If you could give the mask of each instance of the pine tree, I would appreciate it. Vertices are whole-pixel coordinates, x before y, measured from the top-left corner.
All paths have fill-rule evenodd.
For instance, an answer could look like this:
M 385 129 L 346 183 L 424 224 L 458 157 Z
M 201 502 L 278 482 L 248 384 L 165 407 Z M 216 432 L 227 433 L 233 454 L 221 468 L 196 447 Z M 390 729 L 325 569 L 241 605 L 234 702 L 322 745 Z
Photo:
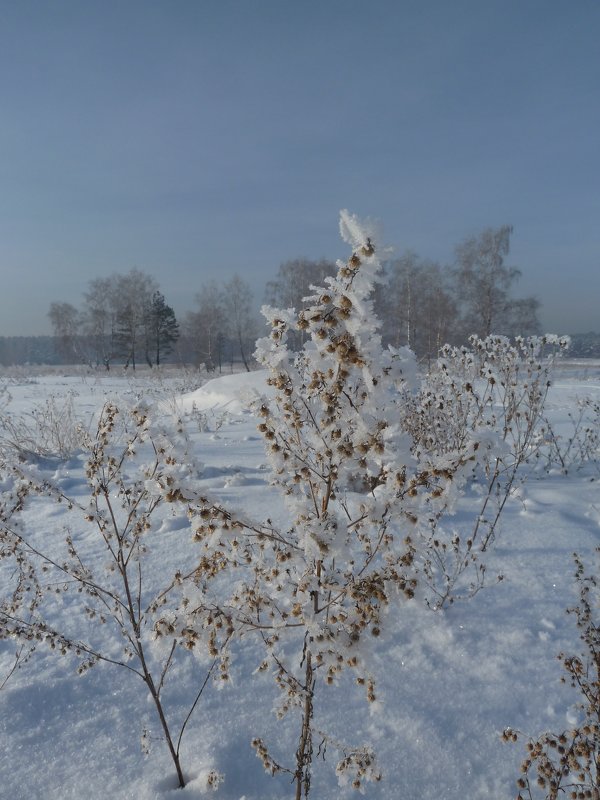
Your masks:
M 163 294 L 158 290 L 154 292 L 148 313 L 147 328 L 147 360 L 151 365 L 150 352 L 151 347 L 154 351 L 156 367 L 160 365 L 161 356 L 171 352 L 174 344 L 179 337 L 179 326 L 172 308 L 166 302 Z

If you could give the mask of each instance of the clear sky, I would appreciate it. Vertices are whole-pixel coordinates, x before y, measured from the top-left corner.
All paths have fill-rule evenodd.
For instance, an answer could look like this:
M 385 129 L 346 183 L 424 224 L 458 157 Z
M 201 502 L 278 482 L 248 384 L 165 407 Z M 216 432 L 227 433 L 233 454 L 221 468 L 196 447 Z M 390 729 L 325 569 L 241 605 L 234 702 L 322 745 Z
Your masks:
M 386 244 L 446 263 L 453 262 L 455 244 L 488 226 L 514 225 L 509 263 L 523 270 L 518 292 L 541 299 L 543 327 L 560 333 L 600 329 L 600 2 L 594 0 L 105 0 L 0 0 L 0 336 L 50 333 L 47 311 L 52 300 L 79 304 L 90 279 L 137 267 L 157 277 L 168 302 L 182 315 L 204 282 L 241 274 L 262 301 L 264 283 L 291 257 L 336 258 L 348 255 L 337 234 L 340 207 L 379 220 Z

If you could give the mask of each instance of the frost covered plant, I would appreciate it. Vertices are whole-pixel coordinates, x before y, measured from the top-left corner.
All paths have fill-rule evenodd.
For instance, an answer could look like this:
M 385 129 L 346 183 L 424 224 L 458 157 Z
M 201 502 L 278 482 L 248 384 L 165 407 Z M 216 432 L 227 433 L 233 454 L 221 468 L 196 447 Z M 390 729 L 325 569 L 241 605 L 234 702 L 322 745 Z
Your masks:
M 459 451 L 474 438 L 480 445 L 472 465 L 472 478 L 481 500 L 472 527 L 465 532 L 445 531 L 439 525 L 439 516 L 431 516 L 424 570 L 435 596 L 435 607 L 441 607 L 454 599 L 460 581 L 468 569 L 472 578 L 465 591 L 470 596 L 484 585 L 486 570 L 482 556 L 494 540 L 502 511 L 515 488 L 524 464 L 538 454 L 544 429 L 543 413 L 555 356 L 568 347 L 568 338 L 548 335 L 542 337 L 518 338 L 513 342 L 502 336 L 470 337 L 470 348 L 445 346 L 416 393 L 405 392 L 405 426 L 414 439 L 413 452 L 423 461 Z
M 164 563 L 164 554 L 153 561 L 152 548 L 165 533 L 157 537 L 164 513 L 185 516 L 188 510 L 182 495 L 190 493 L 197 474 L 183 431 L 172 431 L 153 422 L 149 408 L 141 405 L 125 411 L 108 402 L 102 410 L 96 432 L 85 440 L 88 504 L 79 495 L 69 496 L 57 485 L 37 479 L 38 471 L 15 463 L 0 499 L 0 553 L 18 565 L 17 589 L 13 601 L 0 604 L 0 636 L 35 646 L 40 641 L 64 655 L 71 654 L 79 658 L 80 675 L 99 662 L 116 665 L 139 677 L 145 683 L 181 787 L 186 785 L 180 755 L 181 739 L 216 662 L 194 692 L 188 711 L 177 724 L 168 717 L 163 695 L 170 670 L 191 646 L 189 636 L 173 636 L 165 648 L 154 647 L 156 617 L 163 612 L 172 590 L 191 575 Z M 26 511 L 36 496 L 48 497 L 63 505 L 65 517 L 64 537 L 29 528 Z M 50 625 L 53 598 L 71 603 L 73 612 L 59 630 Z M 218 786 L 218 775 L 211 775 L 211 786 Z M 163 585 L 158 589 L 156 574 L 157 569 Z M 104 553 L 104 562 L 98 558 L 98 547 Z
M 455 451 L 420 459 L 414 438 L 405 429 L 404 396 L 419 387 L 413 353 L 382 348 L 371 295 L 381 267 L 371 236 L 349 212 L 341 212 L 341 234 L 352 250 L 347 262 L 339 262 L 337 275 L 318 288 L 301 311 L 264 308 L 272 333 L 257 343 L 256 359 L 270 371 L 267 381 L 275 395 L 258 399 L 254 407 L 267 450 L 274 483 L 285 500 L 286 511 L 281 521 L 269 519 L 259 525 L 216 505 L 197 508 L 196 539 L 202 544 L 205 561 L 216 571 L 239 568 L 234 590 L 209 620 L 184 609 L 177 626 L 233 625 L 240 636 L 253 631 L 262 637 L 266 653 L 258 671 L 271 671 L 279 690 L 278 717 L 293 715 L 297 721 L 297 745 L 294 759 L 277 758 L 261 737 L 252 742 L 267 771 L 290 773 L 298 800 L 309 795 L 315 744 L 339 749 L 341 757 L 336 769 L 340 780 L 362 790 L 364 782 L 381 778 L 371 749 L 338 745 L 315 726 L 321 687 L 336 683 L 342 671 L 350 668 L 370 703 L 376 700 L 376 689 L 363 648 L 364 637 L 380 637 L 385 629 L 385 613 L 390 603 L 413 597 L 417 588 L 414 536 L 422 521 L 450 506 L 478 444 L 469 436 Z M 286 347 L 289 331 L 303 331 L 308 340 L 298 354 Z
M 73 392 L 69 392 L 64 397 L 58 398 L 53 395 L 46 398 L 45 402 L 31 411 L 20 415 L 15 415 L 8 410 L 8 401 L 3 409 L 0 403 L 0 453 L 6 457 L 16 454 L 21 460 L 33 460 L 37 458 L 66 458 L 80 448 L 85 434 L 85 428 L 75 409 Z
M 490 453 L 490 460 L 519 461 L 531 456 L 537 430 L 540 424 L 556 355 L 567 350 L 569 338 L 548 334 L 525 338 L 517 337 L 513 342 L 506 337 L 492 335 L 483 339 L 471 335 L 468 347 L 444 346 L 415 396 L 407 401 L 411 404 L 407 421 L 418 449 L 433 453 L 451 452 L 462 445 L 475 431 L 499 431 L 506 444 L 505 453 Z M 488 458 L 487 471 L 494 472 L 494 465 Z
M 30 621 L 34 618 L 42 597 L 42 592 L 33 563 L 19 545 L 18 539 L 3 533 L 12 523 L 13 516 L 20 512 L 26 492 L 14 494 L 10 502 L 0 502 L 0 560 L 3 570 L 0 600 L 0 640 L 4 641 L 12 639 L 12 624 L 8 620 L 18 618 Z M 11 663 L 4 673 L 0 674 L 0 690 L 4 687 L 15 671 L 26 663 L 35 650 L 35 642 L 28 640 L 17 640 L 11 656 Z M 0 491 L 5 491 L 11 483 L 9 472 L 0 464 Z
M 527 739 L 527 756 L 521 766 L 521 776 L 517 782 L 519 792 L 517 800 L 540 798 L 555 800 L 560 797 L 600 799 L 600 622 L 597 617 L 598 599 L 598 582 L 596 576 L 586 574 L 582 560 L 575 554 L 576 571 L 575 576 L 579 590 L 579 603 L 566 612 L 574 615 L 584 647 L 581 653 L 573 655 L 560 654 L 559 658 L 566 673 L 561 680 L 571 685 L 579 694 L 581 699 L 575 708 L 581 721 L 576 727 L 559 733 L 545 733 L 536 739 Z M 507 728 L 502 735 L 505 741 L 515 741 L 524 737 L 522 733 Z
M 569 412 L 568 417 L 571 428 L 568 436 L 562 436 L 556 432 L 548 419 L 544 419 L 544 426 L 542 430 L 543 444 L 540 450 L 540 459 L 545 464 L 547 469 L 558 468 L 565 474 L 572 470 L 580 470 L 586 465 L 592 465 L 596 471 L 600 470 L 600 402 L 590 397 L 584 397 L 576 399 L 576 412 Z

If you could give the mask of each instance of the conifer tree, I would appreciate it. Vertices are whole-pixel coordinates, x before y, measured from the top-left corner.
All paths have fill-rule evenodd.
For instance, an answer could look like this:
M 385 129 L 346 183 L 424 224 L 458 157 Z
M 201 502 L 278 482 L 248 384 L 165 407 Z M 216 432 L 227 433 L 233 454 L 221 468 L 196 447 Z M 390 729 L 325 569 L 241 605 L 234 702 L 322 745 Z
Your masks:
M 166 302 L 163 294 L 157 290 L 154 294 L 148 311 L 147 322 L 148 337 L 147 342 L 147 361 L 151 363 L 150 350 L 154 350 L 154 358 L 156 366 L 160 366 L 161 356 L 168 354 L 179 337 L 179 326 L 172 308 Z

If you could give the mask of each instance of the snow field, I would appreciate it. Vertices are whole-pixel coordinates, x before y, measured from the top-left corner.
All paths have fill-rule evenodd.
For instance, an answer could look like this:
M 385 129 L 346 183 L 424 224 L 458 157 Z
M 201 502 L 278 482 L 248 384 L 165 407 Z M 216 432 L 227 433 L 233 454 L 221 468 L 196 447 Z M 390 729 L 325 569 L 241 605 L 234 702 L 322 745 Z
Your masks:
M 366 796 L 375 800 L 512 798 L 524 747 L 501 743 L 500 732 L 507 726 L 535 735 L 547 728 L 559 730 L 575 723 L 571 707 L 576 696 L 560 682 L 561 668 L 555 656 L 562 650 L 578 652 L 577 630 L 564 609 L 575 600 L 572 553 L 577 550 L 591 569 L 599 537 L 600 501 L 594 467 L 564 475 L 535 469 L 506 507 L 495 547 L 488 558 L 488 576 L 502 574 L 504 580 L 441 612 L 432 612 L 417 600 L 401 602 L 388 613 L 384 634 L 368 643 L 376 685 L 377 702 L 369 705 L 347 670 L 335 687 L 319 687 L 316 726 L 353 745 L 370 744 L 377 753 L 384 780 L 366 786 Z M 262 657 L 258 642 L 248 639 L 236 648 L 230 687 L 207 686 L 185 736 L 181 760 L 190 781 L 183 791 L 176 789 L 173 770 L 142 680 L 124 670 L 102 663 L 78 678 L 76 658 L 60 657 L 41 646 L 0 692 L 0 797 L 9 800 L 92 798 L 221 798 L 227 800 L 282 800 L 293 795 L 288 776 L 268 777 L 248 743 L 257 735 L 273 746 L 273 755 L 289 762 L 296 747 L 297 727 L 293 718 L 277 721 L 271 711 L 277 694 L 270 676 L 253 674 Z M 110 376 L 91 379 L 39 376 L 36 383 L 10 384 L 10 414 L 22 414 L 49 397 L 73 391 L 75 409 L 90 424 L 106 398 L 143 396 L 157 401 L 162 414 L 178 411 L 188 419 L 195 454 L 202 465 L 198 478 L 203 489 L 258 520 L 281 513 L 280 501 L 268 483 L 262 440 L 244 402 L 249 393 L 263 389 L 264 372 L 216 378 L 195 392 L 178 397 L 167 388 Z M 146 579 L 151 587 L 161 585 L 163 573 L 196 558 L 188 520 L 171 516 L 167 508 L 151 537 Z M 61 536 L 66 523 L 90 560 L 104 558 L 96 538 L 78 515 L 39 496 L 28 511 L 27 524 L 42 543 Z M 600 397 L 600 379 L 574 370 L 559 374 L 548 398 L 548 410 L 556 424 L 566 431 L 575 396 Z M 180 719 L 207 669 L 207 660 L 190 655 L 177 664 L 168 688 L 168 710 Z M 85 498 L 84 455 L 76 452 L 68 460 L 44 459 L 30 467 L 76 498 Z M 86 626 L 77 611 L 77 595 L 57 595 L 50 606 L 54 624 L 81 636 L 108 637 L 106 630 Z M 325 762 L 315 761 L 311 796 L 324 800 L 357 796 L 350 787 L 339 787 L 334 772 L 337 756 L 327 751 Z M 478 498 L 467 491 L 452 524 L 467 526 Z M 0 677 L 10 668 L 14 644 L 0 642 Z M 214 795 L 205 786 L 210 768 L 225 774 L 225 780 Z M 143 756 L 139 740 L 144 726 L 150 728 L 151 754 Z

